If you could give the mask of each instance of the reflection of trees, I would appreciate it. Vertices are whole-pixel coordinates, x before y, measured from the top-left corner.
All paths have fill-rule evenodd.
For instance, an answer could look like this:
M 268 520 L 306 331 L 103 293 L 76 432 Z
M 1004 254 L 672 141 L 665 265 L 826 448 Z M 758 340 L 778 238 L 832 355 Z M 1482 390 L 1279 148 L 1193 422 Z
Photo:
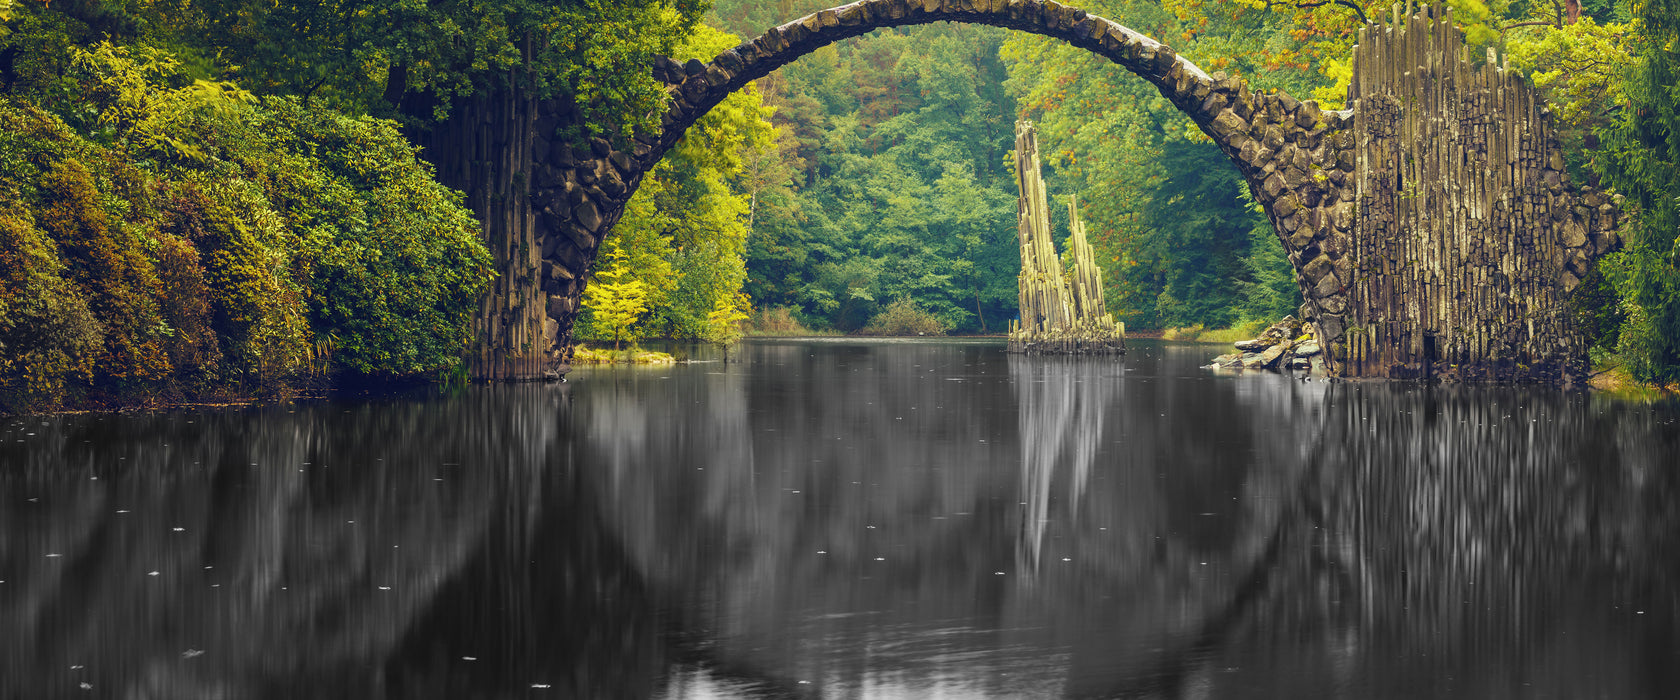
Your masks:
M 1654 466 L 1676 451 L 1676 435 L 1659 427 L 1663 412 L 1577 396 L 1490 388 L 1435 388 L 1396 384 L 1332 385 L 1320 434 L 1309 440 L 1311 472 L 1305 478 L 1279 554 L 1262 574 L 1263 585 L 1224 635 L 1211 642 L 1183 679 L 1216 695 L 1242 692 L 1307 697 L 1663 697 L 1674 684 L 1677 572 L 1676 474 Z
M 1557 696 L 1655 697 L 1674 684 L 1680 556 L 1674 412 L 1537 391 L 1295 382 L 1271 376 L 1230 381 L 1126 372 L 1121 364 L 1006 357 L 981 347 L 845 347 L 819 352 L 797 346 L 754 346 L 754 368 L 607 374 L 563 387 L 478 388 L 454 399 L 240 412 L 39 419 L 0 431 L 0 697 L 60 697 L 89 681 L 100 695 L 140 698 L 293 697 L 511 698 L 539 682 L 561 697 L 644 697 L 697 681 L 671 664 L 696 659 L 742 694 L 798 695 L 806 678 L 834 694 L 979 667 L 977 692 L 1105 697 L 1520 697 L 1532 686 Z
M 1658 426 L 1663 412 L 1571 394 L 1478 388 L 1420 388 L 1403 385 L 1338 386 L 1336 416 L 1319 443 L 1326 476 L 1320 491 L 1333 562 L 1345 571 L 1351 600 L 1357 603 L 1358 654 L 1371 695 L 1514 697 L 1530 694 L 1513 677 L 1562 696 L 1657 697 L 1666 687 L 1646 684 L 1661 669 L 1674 681 L 1672 659 L 1653 667 L 1650 633 L 1671 638 L 1680 625 L 1675 598 L 1680 529 L 1673 505 L 1680 496 L 1672 455 L 1680 454 L 1680 434 Z
M 0 519 L 0 673 L 0 697 L 67 697 L 88 682 L 102 698 L 370 697 L 381 685 L 378 669 L 450 577 L 481 547 L 488 531 L 517 532 L 539 504 L 508 497 L 539 478 L 553 425 L 552 401 L 509 400 L 505 392 L 479 392 L 462 399 L 417 403 L 316 405 L 295 409 L 30 419 L 32 435 L 24 445 L 9 439 L 0 457 L 0 481 L 7 503 Z

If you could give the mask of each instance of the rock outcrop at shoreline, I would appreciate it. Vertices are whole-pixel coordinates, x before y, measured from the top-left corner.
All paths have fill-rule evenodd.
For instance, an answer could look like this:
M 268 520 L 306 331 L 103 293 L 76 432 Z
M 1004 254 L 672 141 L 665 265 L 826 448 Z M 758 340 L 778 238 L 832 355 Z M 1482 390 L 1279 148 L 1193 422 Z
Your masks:
M 1213 369 L 1255 369 L 1312 371 L 1314 357 L 1321 355 L 1322 351 L 1312 327 L 1293 316 L 1288 316 L 1269 327 L 1254 339 L 1238 341 L 1233 345 L 1238 352 L 1218 356 L 1206 367 Z

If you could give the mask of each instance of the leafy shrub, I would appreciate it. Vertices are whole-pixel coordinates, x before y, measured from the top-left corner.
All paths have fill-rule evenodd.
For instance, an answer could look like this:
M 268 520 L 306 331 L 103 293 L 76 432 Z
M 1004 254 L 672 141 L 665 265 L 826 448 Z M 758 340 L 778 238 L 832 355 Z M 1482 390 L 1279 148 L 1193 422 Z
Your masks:
M 478 297 L 491 280 L 491 261 L 460 194 L 441 186 L 390 121 L 350 117 L 282 98 L 260 103 L 232 86 L 185 80 L 167 54 L 100 46 L 76 54 L 66 78 L 83 92 L 76 119 L 86 134 L 31 104 L 0 98 L 0 411 L 49 410 L 81 397 L 112 403 L 207 393 L 284 393 L 306 369 L 326 367 L 385 378 L 421 375 L 459 365 Z
M 310 243 L 320 242 L 309 265 L 310 307 L 317 330 L 330 332 L 338 339 L 334 361 L 357 372 L 372 375 L 410 375 L 456 365 L 469 338 L 478 299 L 492 278 L 492 259 L 478 238 L 478 225 L 463 204 L 463 195 L 435 182 L 430 165 L 418 159 L 416 148 L 403 139 L 393 122 L 368 118 L 352 119 L 324 109 L 303 107 L 293 99 L 267 101 L 267 126 L 289 137 L 281 146 L 307 155 L 323 173 L 317 193 L 336 198 L 305 218 L 299 191 L 277 193 L 291 204 L 285 209 L 300 226 L 316 222 L 316 234 L 306 237 Z M 333 235 L 319 235 L 321 228 L 330 228 Z
M 141 127 L 152 154 L 192 180 L 202 180 L 206 171 L 249 186 L 227 190 L 206 183 L 202 188 L 217 200 L 240 200 L 242 210 L 273 216 L 276 228 L 263 224 L 257 240 L 288 252 L 282 260 L 302 290 L 314 339 L 305 350 L 328 349 L 333 366 L 364 375 L 394 377 L 427 373 L 458 364 L 480 296 L 491 279 L 491 258 L 478 239 L 478 225 L 464 205 L 462 195 L 435 182 L 431 168 L 388 120 L 349 117 L 283 97 L 248 105 L 233 95 L 194 93 L 199 106 L 170 114 L 168 119 Z M 221 216 L 224 231 L 234 223 Z
M 96 375 L 114 383 L 114 389 L 133 390 L 167 376 L 170 371 L 162 341 L 167 333 L 157 312 L 157 298 L 161 291 L 151 260 L 137 231 L 112 217 L 100 201 L 103 197 L 85 166 L 80 161 L 68 160 L 53 165 L 41 179 L 37 214 L 39 226 L 59 245 L 69 279 L 81 290 L 95 316 L 105 328 L 103 351 L 96 360 Z
M 77 288 L 62 276 L 64 265 L 53 249 L 54 245 L 33 223 L 17 215 L 22 208 L 0 197 L 0 411 L 13 412 L 29 406 L 61 403 L 70 385 L 90 380 L 103 331 Z
M 769 335 L 806 335 L 810 332 L 793 314 L 791 308 L 784 306 L 759 309 L 751 321 L 754 332 Z
M 239 381 L 252 388 L 267 390 L 303 366 L 307 328 L 301 291 L 287 269 L 288 254 L 281 231 L 285 225 L 247 181 L 197 182 L 190 180 L 173 187 L 163 210 L 164 232 L 189 243 L 198 255 L 198 276 L 209 303 L 209 329 L 225 369 L 234 373 L 223 381 Z M 180 270 L 178 280 L 185 290 L 197 286 L 191 270 Z
M 907 298 L 902 298 L 891 303 L 880 313 L 875 316 L 859 333 L 865 335 L 892 336 L 944 335 L 945 327 L 938 317 L 922 308 L 915 302 Z

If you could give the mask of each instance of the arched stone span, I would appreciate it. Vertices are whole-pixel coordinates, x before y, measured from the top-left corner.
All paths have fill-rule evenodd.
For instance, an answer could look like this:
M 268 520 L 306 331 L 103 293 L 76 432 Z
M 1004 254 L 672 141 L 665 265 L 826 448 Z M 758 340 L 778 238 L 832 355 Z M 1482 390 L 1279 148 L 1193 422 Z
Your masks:
M 549 296 L 551 360 L 562 373 L 570 356 L 571 328 L 589 264 L 600 241 L 618 219 L 641 179 L 699 118 L 733 92 L 820 47 L 879 28 L 950 21 L 995 25 L 1056 38 L 1106 57 L 1149 82 L 1186 114 L 1228 154 L 1264 204 L 1295 193 L 1281 214 L 1268 210 L 1275 224 L 1302 209 L 1323 209 L 1322 213 L 1299 218 L 1315 224 L 1294 227 L 1280 237 L 1297 269 L 1317 273 L 1298 275 L 1305 297 L 1333 308 L 1344 308 L 1346 269 L 1338 254 L 1352 223 L 1352 141 L 1344 136 L 1352 112 L 1321 112 L 1314 103 L 1252 92 L 1244 81 L 1218 73 L 1210 75 L 1162 43 L 1087 11 L 1044 0 L 864 0 L 784 24 L 705 63 L 695 60 L 682 65 L 665 60 L 655 67 L 655 77 L 667 83 L 674 103 L 662 118 L 662 132 L 636 144 L 631 152 L 613 151 L 606 141 L 597 139 L 590 157 L 580 159 L 567 148 L 536 148 L 539 160 L 546 154 L 557 173 L 538 173 L 537 205 L 549 234 L 543 247 L 545 291 Z M 1309 172 L 1334 173 L 1316 180 Z
M 1331 374 L 1400 377 L 1452 374 L 1462 377 L 1556 382 L 1579 374 L 1586 350 L 1565 303 L 1596 257 L 1615 245 L 1616 208 L 1599 192 L 1571 187 L 1549 116 L 1534 90 L 1492 64 L 1473 65 L 1461 57 L 1461 37 L 1440 5 L 1362 29 L 1348 111 L 1326 111 L 1283 93 L 1255 93 L 1239 78 L 1206 73 L 1164 44 L 1096 15 L 1048 0 L 863 0 L 776 27 L 706 63 L 661 61 L 652 69 L 673 98 L 659 134 L 642 137 L 627 153 L 596 137 L 584 154 L 538 137 L 533 145 L 532 205 L 538 216 L 540 266 L 516 272 L 535 275 L 548 304 L 542 334 L 551 375 L 568 372 L 574 319 L 594 254 L 645 175 L 692 124 L 729 94 L 820 47 L 879 28 L 947 21 L 987 24 L 1053 37 L 1107 58 L 1153 85 L 1221 148 L 1250 186 L 1286 251 L 1305 301 L 1301 313 L 1316 324 Z M 552 103 L 537 122 L 537 134 L 551 133 L 560 120 Z

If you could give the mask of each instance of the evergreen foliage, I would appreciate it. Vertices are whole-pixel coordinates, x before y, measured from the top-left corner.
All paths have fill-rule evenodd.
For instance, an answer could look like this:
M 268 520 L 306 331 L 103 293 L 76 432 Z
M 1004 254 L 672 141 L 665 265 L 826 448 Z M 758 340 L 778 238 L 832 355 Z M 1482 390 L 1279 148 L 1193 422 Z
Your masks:
M 1604 143 L 1603 156 L 1595 161 L 1610 184 L 1636 207 L 1638 220 L 1625 237 L 1626 249 L 1602 262 L 1601 268 L 1619 293 L 1625 318 L 1616 337 L 1616 347 L 1635 379 L 1667 384 L 1680 381 L 1680 3 L 1673 0 L 1648 0 L 1630 5 L 1636 11 L 1636 59 L 1621 88 L 1627 99 L 1612 123 L 1598 129 Z

